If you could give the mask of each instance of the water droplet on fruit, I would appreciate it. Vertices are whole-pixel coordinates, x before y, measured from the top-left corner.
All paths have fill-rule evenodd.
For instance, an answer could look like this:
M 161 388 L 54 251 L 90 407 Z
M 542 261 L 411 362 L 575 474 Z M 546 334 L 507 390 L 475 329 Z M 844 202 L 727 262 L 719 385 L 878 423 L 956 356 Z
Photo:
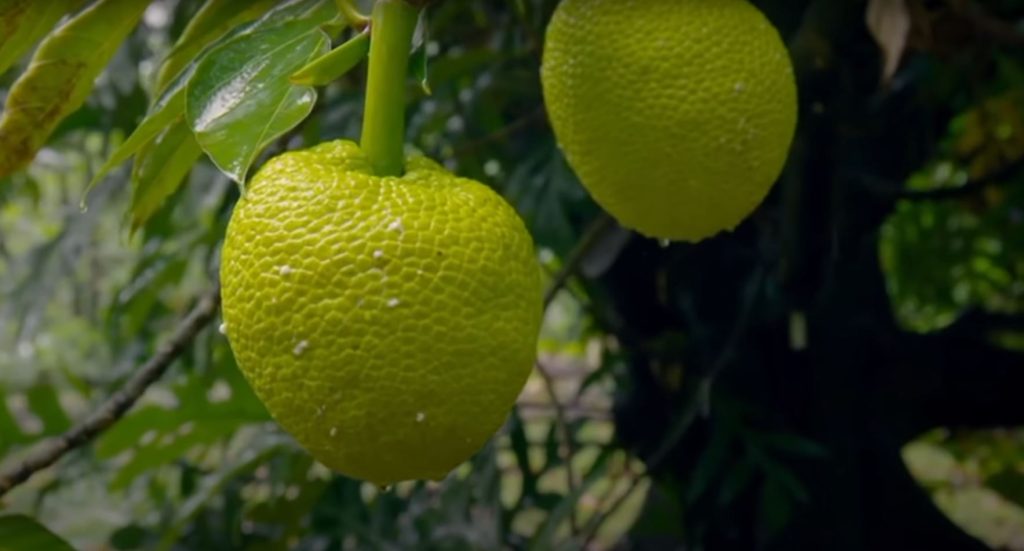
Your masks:
M 335 437 L 337 434 L 337 427 L 331 427 L 329 434 L 331 437 Z
M 668 239 L 659 239 L 659 244 L 661 248 L 667 248 L 671 245 L 671 241 Z
M 381 259 L 384 255 L 383 251 L 378 249 L 373 252 L 373 258 L 376 259 Z
M 401 218 L 397 218 L 397 219 L 390 223 L 387 229 L 390 231 L 395 231 L 399 233 L 404 233 L 404 227 Z
M 227 335 L 227 323 L 225 322 L 226 323 L 221 323 L 218 328 L 219 333 L 223 335 Z
M 743 82 L 737 82 L 734 86 L 734 92 L 739 93 L 743 92 L 746 88 L 746 84 Z
M 295 346 L 292 351 L 295 356 L 301 356 L 306 350 L 309 346 L 309 342 L 306 340 L 300 340 Z
M 416 414 L 416 422 L 421 423 L 425 420 L 426 415 L 425 413 L 421 411 Z
M 400 303 L 400 300 L 397 298 L 392 298 L 388 300 L 387 305 L 389 308 L 393 308 L 397 307 Z
M 283 265 L 278 268 L 280 276 L 286 276 L 292 273 L 293 269 L 288 265 Z

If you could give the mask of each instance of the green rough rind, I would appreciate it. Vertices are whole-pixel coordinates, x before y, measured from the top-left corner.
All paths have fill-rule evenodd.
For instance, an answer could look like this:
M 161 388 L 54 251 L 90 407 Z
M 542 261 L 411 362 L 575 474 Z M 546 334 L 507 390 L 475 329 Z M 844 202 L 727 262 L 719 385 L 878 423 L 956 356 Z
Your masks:
M 796 128 L 797 94 L 790 57 L 777 31 L 759 10 L 744 0 L 562 0 L 548 27 L 541 75 L 549 119 L 567 159 L 593 198 L 622 224 L 651 237 L 696 241 L 735 227 L 764 199 L 783 167 Z
M 222 260 L 223 310 L 227 334 L 241 370 L 277 421 L 322 463 L 345 474 L 383 485 L 409 479 L 438 479 L 477 451 L 503 422 L 532 368 L 541 315 L 541 279 L 531 238 L 516 213 L 502 198 L 481 183 L 453 176 L 427 158 L 409 158 L 404 176 L 382 178 L 371 174 L 365 154 L 352 142 L 336 141 L 273 158 L 254 178 L 230 220 Z

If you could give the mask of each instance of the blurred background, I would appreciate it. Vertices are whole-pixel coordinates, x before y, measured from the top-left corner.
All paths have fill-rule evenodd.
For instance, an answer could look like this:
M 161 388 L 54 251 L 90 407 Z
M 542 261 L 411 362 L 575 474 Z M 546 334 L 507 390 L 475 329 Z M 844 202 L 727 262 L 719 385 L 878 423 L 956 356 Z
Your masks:
M 430 8 L 420 48 L 429 65 L 430 96 L 410 78 L 408 142 L 461 175 L 481 180 L 501 192 L 528 222 L 552 290 L 535 371 L 503 430 L 477 455 L 440 483 L 409 482 L 384 490 L 328 472 L 279 430 L 241 378 L 215 319 L 119 423 L 1 499 L 0 514 L 26 513 L 79 549 L 438 549 L 680 549 L 971 549 L 1024 550 L 1024 339 L 1024 2 L 1012 0 L 757 0 L 789 44 L 800 86 L 800 126 L 787 169 L 765 204 L 735 232 L 695 244 L 659 243 L 620 229 L 588 198 L 557 148 L 543 108 L 538 74 L 544 30 L 556 0 L 444 1 Z M 88 182 L 148 110 L 160 66 L 202 1 L 154 0 L 100 77 L 85 105 L 65 119 L 28 168 L 0 180 L 0 465 L 15 466 L 32 444 L 63 432 L 115 392 L 214 284 L 219 247 L 238 189 L 202 155 L 176 146 L 173 127 L 131 165 L 116 169 L 91 192 L 85 212 L 78 206 Z M 325 87 L 310 117 L 264 155 L 359 133 L 364 69 Z M 6 96 L 27 58 L 0 75 L 0 97 Z

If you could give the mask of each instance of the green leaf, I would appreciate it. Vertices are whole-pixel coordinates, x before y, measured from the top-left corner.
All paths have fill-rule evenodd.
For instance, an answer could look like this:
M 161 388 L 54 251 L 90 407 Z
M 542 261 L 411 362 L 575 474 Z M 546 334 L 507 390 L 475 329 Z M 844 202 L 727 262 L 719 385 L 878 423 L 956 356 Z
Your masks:
M 55 0 L 44 2 L 36 0 L 8 0 L 0 4 L 0 36 L 5 37 L 0 44 L 0 73 L 4 72 L 26 52 L 48 31 L 53 27 L 62 16 L 82 4 L 82 0 Z
M 194 66 L 182 73 L 149 109 L 149 113 L 124 142 L 120 144 L 103 165 L 98 169 L 83 195 L 82 205 L 84 208 L 86 195 L 113 169 L 149 145 L 159 135 L 184 115 L 185 85 L 193 72 Z
M 991 488 L 997 492 L 1003 497 L 1019 506 L 1024 506 L 1024 473 L 1022 473 L 1013 465 L 1003 469 L 991 476 L 985 481 L 985 485 Z
M 158 549 L 166 549 L 172 546 L 181 532 L 209 501 L 220 494 L 227 483 L 240 476 L 250 473 L 275 454 L 291 448 L 292 444 L 290 439 L 280 434 L 272 433 L 264 433 L 247 443 L 246 451 L 239 456 L 230 458 L 213 474 L 204 478 L 200 489 L 176 509 L 177 516 L 172 525 L 166 531 Z
M 522 497 L 533 497 L 537 492 L 537 477 L 532 468 L 529 461 L 529 443 L 526 435 L 523 421 L 517 409 L 512 411 L 509 426 L 509 435 L 511 447 L 516 459 L 522 478 Z
M 410 61 L 410 69 L 415 80 L 419 83 L 422 90 L 427 96 L 432 95 L 432 91 L 429 81 L 429 74 L 427 49 L 426 42 L 411 54 Z
M 194 427 L 201 425 L 230 425 L 234 430 L 246 423 L 266 421 L 266 415 L 258 410 L 246 407 L 239 407 L 232 401 L 215 404 L 184 404 L 179 408 L 172 410 L 152 406 L 141 409 L 125 418 L 104 434 L 97 443 L 96 448 L 97 455 L 101 458 L 110 458 L 122 452 L 135 447 L 144 448 L 150 444 L 141 444 L 146 433 L 152 432 L 155 437 L 151 440 L 156 443 L 163 435 L 187 432 L 183 427 L 190 424 Z
M 202 148 L 224 173 L 240 184 L 244 184 L 249 168 L 264 147 L 295 126 L 311 113 L 316 99 L 316 91 L 310 86 L 292 86 L 287 77 L 327 51 L 330 38 L 308 19 L 303 22 L 287 22 L 277 27 L 237 36 L 209 53 L 199 64 L 189 85 L 186 100 L 186 117 Z
M 191 131 L 183 121 L 179 120 L 168 128 L 157 138 L 141 150 L 137 156 L 132 176 L 131 227 L 133 232 L 146 223 L 159 209 L 166 199 L 178 189 L 196 162 L 202 156 L 202 151 Z
M 55 389 L 51 384 L 43 381 L 30 388 L 26 394 L 29 408 L 40 420 L 43 425 L 43 434 L 49 435 L 63 432 L 69 428 L 71 423 L 59 402 L 59 398 Z
M 293 84 L 315 86 L 325 85 L 342 76 L 354 67 L 368 55 L 370 42 L 370 32 L 362 32 L 323 56 L 317 58 L 290 76 L 290 80 Z
M 2 453 L 14 445 L 26 442 L 28 440 L 11 414 L 6 401 L 2 397 L 7 396 L 6 391 L 0 385 L 0 453 Z
M 48 36 L 37 49 L 28 68 L 14 84 L 7 98 L 3 115 L 0 119 L 0 179 L 29 164 L 60 122 L 82 105 L 92 89 L 94 81 L 137 22 L 150 0 L 100 0 Z
M 163 90 L 187 66 L 194 60 L 205 47 L 224 35 L 237 26 L 257 19 L 275 4 L 275 0 L 209 0 L 190 21 L 165 59 L 157 77 L 156 90 Z
M 785 488 L 775 479 L 767 478 L 761 489 L 757 515 L 759 525 L 769 541 L 777 536 L 790 520 L 792 512 L 792 502 Z
M 606 446 L 596 458 L 594 463 L 577 488 L 563 497 L 562 501 L 553 509 L 536 532 L 528 547 L 529 551 L 539 551 L 552 548 L 556 545 L 555 539 L 559 526 L 566 520 L 578 504 L 583 494 L 587 492 L 593 484 L 605 476 L 608 468 L 608 462 L 613 452 L 613 448 Z
M 81 207 L 85 207 L 86 195 L 113 169 L 134 155 L 138 155 L 144 165 L 153 140 L 184 116 L 186 86 L 194 73 L 197 63 L 208 52 L 210 43 L 225 35 L 225 40 L 244 32 L 244 27 L 228 32 L 231 26 L 254 19 L 267 10 L 272 2 L 257 2 L 250 6 L 240 6 L 239 0 L 214 0 L 204 6 L 188 26 L 162 67 L 157 87 L 161 92 L 143 120 L 132 133 L 97 171 L 83 194 Z M 147 194 L 140 203 L 138 210 L 133 209 L 133 230 L 144 224 L 162 202 L 176 190 L 184 175 L 171 177 L 155 176 L 160 181 L 153 183 L 153 178 L 140 182 L 137 169 L 133 174 L 133 186 L 156 190 L 152 197 Z M 188 151 L 197 150 L 199 145 L 192 140 L 192 147 L 179 136 L 180 154 L 184 157 Z M 158 162 L 166 161 L 168 147 L 164 147 L 162 158 Z M 178 53 L 179 49 L 190 52 L 187 57 Z M 228 14 L 229 8 L 241 11 L 237 14 Z M 201 151 L 192 160 L 192 164 L 199 158 Z
M 121 467 L 110 483 L 111 490 L 120 490 L 126 487 L 140 475 L 147 471 L 166 465 L 180 458 L 195 447 L 207 445 L 221 441 L 235 432 L 241 424 L 239 419 L 224 419 L 216 420 L 202 419 L 189 426 L 188 432 L 166 432 L 150 444 L 137 448 L 129 461 Z
M 74 551 L 74 547 L 33 519 L 25 515 L 14 514 L 0 516 L 0 551 Z

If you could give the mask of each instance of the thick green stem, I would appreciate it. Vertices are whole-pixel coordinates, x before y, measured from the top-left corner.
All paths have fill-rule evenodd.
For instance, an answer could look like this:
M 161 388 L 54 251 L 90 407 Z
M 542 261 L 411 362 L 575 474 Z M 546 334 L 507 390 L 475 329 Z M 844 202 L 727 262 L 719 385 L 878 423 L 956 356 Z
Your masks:
M 367 86 L 361 146 L 368 157 L 376 174 L 380 176 L 397 176 L 404 172 L 405 95 L 410 49 L 420 10 L 404 0 L 377 0 L 372 15 L 368 82 Z

